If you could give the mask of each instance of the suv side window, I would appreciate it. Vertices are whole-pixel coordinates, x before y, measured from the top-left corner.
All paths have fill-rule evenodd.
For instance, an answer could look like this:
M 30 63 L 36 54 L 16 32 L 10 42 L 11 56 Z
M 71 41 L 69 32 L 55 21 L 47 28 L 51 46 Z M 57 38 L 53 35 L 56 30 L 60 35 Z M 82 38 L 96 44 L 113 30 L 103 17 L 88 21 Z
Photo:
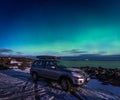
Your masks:
M 46 61 L 45 64 L 47 67 L 49 65 L 49 61 Z
M 52 61 L 46 61 L 46 66 L 47 68 L 51 68 L 52 66 L 56 66 L 54 62 Z
M 56 64 L 52 61 L 50 61 L 49 64 L 50 66 L 54 66 Z
M 37 65 L 40 66 L 42 65 L 42 61 L 38 61 Z
M 45 66 L 45 61 L 41 60 L 40 65 L 43 69 Z

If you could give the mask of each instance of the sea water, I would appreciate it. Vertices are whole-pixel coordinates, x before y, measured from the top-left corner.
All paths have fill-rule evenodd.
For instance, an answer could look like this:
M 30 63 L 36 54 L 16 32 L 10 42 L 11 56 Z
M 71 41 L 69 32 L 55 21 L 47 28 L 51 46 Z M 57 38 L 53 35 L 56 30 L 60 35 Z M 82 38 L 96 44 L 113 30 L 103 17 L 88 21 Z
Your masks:
M 86 61 L 82 60 L 84 61 L 80 60 L 62 60 L 62 64 L 63 62 L 66 66 L 71 67 L 82 67 L 87 66 L 94 67 L 98 67 L 111 68 L 120 68 L 120 61 L 96 61 L 84 60 Z

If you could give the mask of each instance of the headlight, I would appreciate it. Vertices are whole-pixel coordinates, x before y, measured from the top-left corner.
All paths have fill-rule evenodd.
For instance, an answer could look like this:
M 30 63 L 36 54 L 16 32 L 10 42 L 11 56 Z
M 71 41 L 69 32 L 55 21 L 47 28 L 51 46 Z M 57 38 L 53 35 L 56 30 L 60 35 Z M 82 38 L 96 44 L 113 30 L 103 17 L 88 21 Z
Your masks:
M 74 78 L 75 82 L 79 84 L 83 84 L 85 81 L 83 78 L 75 77 Z

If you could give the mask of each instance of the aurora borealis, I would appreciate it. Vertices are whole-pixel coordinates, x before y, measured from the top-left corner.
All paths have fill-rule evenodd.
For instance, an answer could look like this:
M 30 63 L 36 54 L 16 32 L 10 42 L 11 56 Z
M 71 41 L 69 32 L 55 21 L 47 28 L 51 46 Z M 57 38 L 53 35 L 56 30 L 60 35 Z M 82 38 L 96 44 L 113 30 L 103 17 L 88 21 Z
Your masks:
M 14 51 L 13 55 L 17 53 L 16 52 L 20 54 L 27 55 L 32 55 L 45 54 L 66 56 L 70 55 L 91 54 L 114 55 L 120 54 L 120 0 L 1 0 L 0 3 L 0 48 L 3 49 L 9 49 Z

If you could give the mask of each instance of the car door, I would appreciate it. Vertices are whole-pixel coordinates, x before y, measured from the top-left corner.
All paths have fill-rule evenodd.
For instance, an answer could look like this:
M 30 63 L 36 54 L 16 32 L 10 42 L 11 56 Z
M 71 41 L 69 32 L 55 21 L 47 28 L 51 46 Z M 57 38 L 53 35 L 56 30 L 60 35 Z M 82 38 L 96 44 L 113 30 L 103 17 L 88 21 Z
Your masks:
M 54 61 L 50 61 L 46 62 L 46 73 L 45 73 L 47 78 L 55 80 L 59 79 L 58 78 L 60 73 L 59 72 L 57 69 L 57 66 L 52 62 Z
M 40 60 L 42 61 L 38 63 L 39 69 L 38 68 L 39 74 L 39 76 L 44 78 L 45 77 L 46 69 L 45 61 L 44 60 Z
M 37 60 L 35 61 L 34 62 L 32 65 L 31 71 L 36 72 L 39 76 L 39 69 L 40 69 L 38 65 L 38 62 L 40 61 Z

